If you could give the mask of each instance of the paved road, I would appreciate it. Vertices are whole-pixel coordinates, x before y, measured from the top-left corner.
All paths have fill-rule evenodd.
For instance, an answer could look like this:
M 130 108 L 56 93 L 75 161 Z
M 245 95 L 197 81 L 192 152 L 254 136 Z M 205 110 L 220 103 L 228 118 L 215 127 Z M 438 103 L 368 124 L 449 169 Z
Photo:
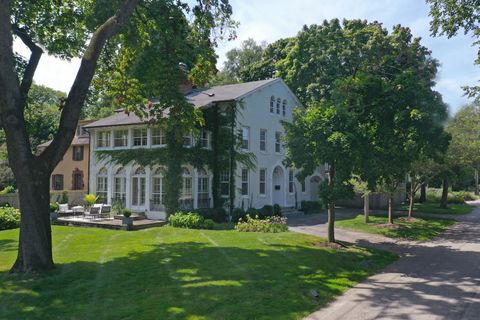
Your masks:
M 380 273 L 369 278 L 348 291 L 328 306 L 310 315 L 305 319 L 340 320 L 387 319 L 416 319 L 480 320 L 480 203 L 475 203 L 478 207 L 469 215 L 455 217 L 459 222 L 439 237 L 431 241 L 397 241 L 384 237 L 336 229 L 337 239 L 356 243 L 360 245 L 390 250 L 399 253 L 401 258 Z M 295 217 L 290 218 L 291 230 L 311 234 L 326 236 L 326 227 L 323 215 Z M 339 215 L 353 215 L 348 211 Z

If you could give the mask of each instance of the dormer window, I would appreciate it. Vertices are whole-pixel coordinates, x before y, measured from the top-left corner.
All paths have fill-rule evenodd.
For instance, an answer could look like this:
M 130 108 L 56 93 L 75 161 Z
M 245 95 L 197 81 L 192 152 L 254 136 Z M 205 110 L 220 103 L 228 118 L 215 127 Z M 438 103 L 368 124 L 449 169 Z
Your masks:
M 273 96 L 271 96 L 270 103 L 270 113 L 274 113 L 274 111 L 275 97 Z

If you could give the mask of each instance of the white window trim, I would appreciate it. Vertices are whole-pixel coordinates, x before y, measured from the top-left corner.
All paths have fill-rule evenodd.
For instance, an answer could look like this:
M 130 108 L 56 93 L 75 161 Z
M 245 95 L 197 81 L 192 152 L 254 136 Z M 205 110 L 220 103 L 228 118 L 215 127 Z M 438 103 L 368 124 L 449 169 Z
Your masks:
M 260 152 L 265 154 L 268 153 L 268 130 L 266 129 L 260 129 L 259 140 L 259 150 Z M 261 147 L 262 139 L 261 141 L 262 132 L 265 132 L 265 137 L 264 142 L 265 146 L 265 150 L 262 150 Z
M 250 170 L 247 168 L 241 168 L 241 175 L 240 179 L 241 183 L 240 189 L 241 197 L 244 198 L 249 198 L 249 194 L 251 190 L 250 189 Z M 244 195 L 243 192 L 243 182 L 244 184 L 243 177 L 243 170 L 246 170 L 247 172 L 247 182 L 246 180 L 247 186 L 247 194 Z
M 149 143 L 148 139 L 149 135 L 148 132 L 148 128 L 144 127 L 135 127 L 130 130 L 130 131 L 131 140 L 130 145 L 131 148 L 147 148 Z M 146 132 L 146 144 L 136 145 L 134 145 L 135 136 L 134 134 L 135 130 L 145 130 Z M 143 141 L 143 136 L 140 136 Z
M 259 197 L 264 198 L 266 197 L 268 191 L 267 190 L 267 180 L 268 172 L 267 168 L 260 168 L 259 171 Z M 265 193 L 262 194 L 260 190 L 261 190 L 260 186 L 261 182 L 261 171 L 264 170 L 265 172 L 265 176 L 264 185 Z

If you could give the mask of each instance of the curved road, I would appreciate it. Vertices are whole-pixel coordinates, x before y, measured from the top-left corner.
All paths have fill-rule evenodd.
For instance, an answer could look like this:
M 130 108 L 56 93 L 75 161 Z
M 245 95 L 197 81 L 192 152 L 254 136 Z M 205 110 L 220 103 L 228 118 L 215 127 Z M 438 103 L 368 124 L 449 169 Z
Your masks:
M 480 320 L 480 202 L 477 202 L 473 213 L 456 217 L 457 223 L 447 231 L 437 238 L 429 241 L 396 241 L 385 237 L 336 229 L 336 239 L 357 243 L 362 246 L 367 246 L 394 251 L 400 255 L 400 259 L 389 266 L 382 272 L 371 277 L 346 292 L 329 305 L 305 318 L 311 320 L 315 319 L 330 320 L 398 319 L 421 319 Z M 290 219 L 290 229 L 294 231 L 322 236 L 326 236 L 326 227 L 324 218 L 316 216 L 297 216 Z M 339 215 L 351 215 L 353 212 L 346 212 Z

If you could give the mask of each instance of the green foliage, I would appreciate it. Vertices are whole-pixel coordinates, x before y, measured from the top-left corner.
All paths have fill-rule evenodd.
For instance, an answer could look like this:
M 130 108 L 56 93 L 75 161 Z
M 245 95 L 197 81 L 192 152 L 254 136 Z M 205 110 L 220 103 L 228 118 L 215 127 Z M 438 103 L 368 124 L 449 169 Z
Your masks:
M 188 212 L 178 212 L 174 214 L 169 216 L 168 221 L 171 226 L 180 228 L 195 229 L 199 229 L 203 228 L 204 224 L 204 218 L 200 215 L 196 213 Z
M 475 196 L 473 192 L 461 191 L 449 191 L 448 194 L 448 203 L 459 204 L 464 204 L 466 200 L 467 201 L 471 201 L 476 200 L 480 197 L 476 196 Z M 440 203 L 440 202 L 442 195 L 442 190 L 440 189 L 429 188 L 427 191 L 427 200 L 433 202 Z
M 132 211 L 131 210 L 127 208 L 123 208 L 122 211 L 121 210 L 123 216 L 127 218 L 128 218 L 132 215 Z
M 433 214 L 444 214 L 448 215 L 467 214 L 473 211 L 474 207 L 464 203 L 455 204 L 449 203 L 448 207 L 444 208 L 440 207 L 440 200 L 432 201 L 430 199 L 426 202 L 420 203 L 414 203 L 414 211 L 419 212 Z M 395 209 L 403 211 L 409 211 L 409 204 L 405 204 Z
M 434 36 L 445 35 L 449 37 L 449 38 L 457 35 L 457 34 L 461 29 L 466 34 L 471 34 L 474 39 L 473 45 L 480 45 L 480 0 L 464 0 L 460 1 L 442 0 L 426 0 L 430 5 L 430 16 L 432 17 L 431 26 L 431 30 Z M 480 101 L 480 86 L 476 86 L 472 87 L 464 87 L 467 94 L 471 97 L 477 96 L 477 101 Z M 476 64 L 480 64 L 480 51 L 479 49 L 477 58 L 475 61 Z
M 244 209 L 242 208 L 234 208 L 232 211 L 232 218 L 231 216 L 232 222 L 236 223 L 237 222 L 241 219 L 246 219 L 246 213 Z
M 7 160 L 2 160 L 0 160 L 0 188 L 4 188 L 9 185 L 15 185 L 15 178 Z M 5 154 L 0 154 L 0 159 L 4 158 L 5 159 L 6 159 L 7 156 L 6 151 L 6 146 L 4 147 L 0 147 L 0 150 L 4 149 Z
M 301 209 L 299 209 L 305 213 L 303 214 L 312 214 L 321 212 L 323 210 L 322 203 L 319 201 L 301 201 Z
M 0 194 L 5 194 L 14 193 L 15 191 L 15 187 L 11 186 L 6 186 L 2 191 L 1 189 Z
M 249 215 L 247 215 L 245 220 L 241 219 L 236 223 L 235 229 L 241 232 L 256 232 L 273 233 L 284 232 L 288 231 L 287 220 L 285 217 L 274 216 L 263 219 L 257 216 L 253 218 Z
M 203 223 L 203 224 L 202 228 L 205 229 L 214 229 L 215 225 L 215 224 L 214 220 L 210 219 L 205 219 Z
M 0 207 L 0 230 L 6 230 L 10 229 L 17 228 L 20 226 L 20 214 L 19 210 L 9 206 L 4 206 L 6 207 Z
M 211 220 L 218 223 L 222 223 L 226 222 L 227 214 L 225 209 L 223 208 L 205 208 L 201 209 L 197 209 L 192 212 L 199 214 L 206 220 Z
M 64 204 L 68 204 L 69 202 L 69 198 L 68 193 L 67 191 L 63 191 L 60 197 L 59 203 Z
M 59 203 L 57 202 L 53 202 L 55 203 L 50 203 L 50 212 L 57 212 L 59 209 Z
M 223 71 L 228 78 L 238 81 L 243 80 L 243 75 L 248 67 L 253 64 L 258 63 L 261 59 L 266 46 L 266 43 L 257 44 L 254 39 L 250 38 L 241 43 L 240 48 L 235 48 L 231 50 L 226 53 L 226 60 L 224 63 L 224 67 Z
M 96 203 L 96 202 L 98 198 L 99 197 L 93 194 L 87 194 L 86 196 L 85 194 L 84 201 L 90 206 Z

